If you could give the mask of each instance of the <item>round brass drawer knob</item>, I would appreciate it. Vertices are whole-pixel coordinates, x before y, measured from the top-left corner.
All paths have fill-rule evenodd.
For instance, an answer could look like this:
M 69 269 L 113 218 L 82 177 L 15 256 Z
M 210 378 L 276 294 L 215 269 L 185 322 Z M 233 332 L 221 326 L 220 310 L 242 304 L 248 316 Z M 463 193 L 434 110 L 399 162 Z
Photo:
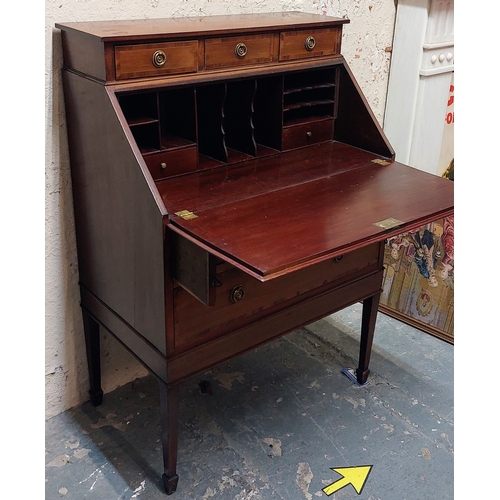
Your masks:
M 165 162 L 161 162 L 160 165 L 161 169 L 166 169 L 167 165 Z
M 235 53 L 236 57 L 240 58 L 240 59 L 244 57 L 247 53 L 247 46 L 243 43 L 238 43 L 235 47 Z
M 316 41 L 314 37 L 312 36 L 310 36 L 306 38 L 305 42 L 305 46 L 306 50 L 311 51 L 313 50 L 316 44 Z
M 332 259 L 334 263 L 335 262 L 339 262 L 343 259 L 344 255 L 342 255 L 344 254 L 340 255 L 336 257 L 335 257 Z
M 160 68 L 164 66 L 166 62 L 166 55 L 163 51 L 159 50 L 155 51 L 152 57 L 152 61 L 154 66 L 158 68 Z
M 245 292 L 243 286 L 239 285 L 238 285 L 234 287 L 233 288 L 230 293 L 230 299 L 232 303 L 236 303 L 243 299 L 245 294 Z

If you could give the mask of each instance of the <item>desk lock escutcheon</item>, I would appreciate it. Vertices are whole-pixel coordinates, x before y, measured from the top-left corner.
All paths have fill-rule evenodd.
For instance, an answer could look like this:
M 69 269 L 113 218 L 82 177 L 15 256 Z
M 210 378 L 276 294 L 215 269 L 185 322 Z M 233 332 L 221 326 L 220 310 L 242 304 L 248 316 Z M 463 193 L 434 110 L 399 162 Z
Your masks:
M 232 303 L 236 303 L 240 301 L 244 298 L 245 294 L 245 293 L 244 289 L 242 285 L 238 285 L 234 287 L 233 288 L 230 293 L 230 300 Z

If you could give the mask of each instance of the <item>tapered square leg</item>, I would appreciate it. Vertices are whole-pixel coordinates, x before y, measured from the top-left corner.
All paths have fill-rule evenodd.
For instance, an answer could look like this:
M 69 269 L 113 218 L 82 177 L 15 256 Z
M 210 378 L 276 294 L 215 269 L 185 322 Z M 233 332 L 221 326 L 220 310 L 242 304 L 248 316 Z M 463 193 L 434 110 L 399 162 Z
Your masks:
M 164 486 L 167 494 L 170 495 L 176 491 L 178 480 L 178 476 L 176 472 L 178 444 L 178 386 L 167 387 L 163 382 L 160 382 L 160 404 L 163 454 L 164 470 L 162 477 Z
M 90 390 L 89 392 L 91 401 L 94 406 L 99 406 L 103 400 L 103 392 L 101 386 L 100 346 L 100 333 L 99 324 L 84 310 L 82 310 L 86 348 L 90 385 Z
M 364 384 L 367 380 L 370 372 L 369 367 L 369 363 L 371 355 L 374 333 L 380 297 L 380 293 L 368 298 L 363 301 L 360 347 L 358 367 L 356 370 L 356 379 L 359 384 Z

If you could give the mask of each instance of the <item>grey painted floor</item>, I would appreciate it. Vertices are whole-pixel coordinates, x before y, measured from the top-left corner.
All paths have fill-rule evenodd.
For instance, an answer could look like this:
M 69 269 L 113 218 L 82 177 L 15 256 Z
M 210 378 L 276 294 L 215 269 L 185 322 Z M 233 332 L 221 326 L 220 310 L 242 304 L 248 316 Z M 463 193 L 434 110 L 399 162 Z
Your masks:
M 151 376 L 138 380 L 105 395 L 103 404 L 95 409 L 89 402 L 46 421 L 46 499 L 142 499 L 203 500 L 207 499 L 262 500 L 270 499 L 313 500 L 317 498 L 375 500 L 451 500 L 454 496 L 453 346 L 382 314 L 378 318 L 371 364 L 370 384 L 357 387 L 341 371 L 343 367 L 353 367 L 357 356 L 361 305 L 356 305 L 221 365 L 181 385 L 178 473 L 180 478 L 177 493 L 167 498 L 161 485 L 162 459 L 159 437 L 158 384 Z M 336 483 L 337 491 L 328 497 L 322 489 L 343 478 L 331 468 L 366 466 L 373 466 L 360 494 L 349 484 Z M 206 379 L 213 389 L 212 395 L 203 395 L 197 384 Z

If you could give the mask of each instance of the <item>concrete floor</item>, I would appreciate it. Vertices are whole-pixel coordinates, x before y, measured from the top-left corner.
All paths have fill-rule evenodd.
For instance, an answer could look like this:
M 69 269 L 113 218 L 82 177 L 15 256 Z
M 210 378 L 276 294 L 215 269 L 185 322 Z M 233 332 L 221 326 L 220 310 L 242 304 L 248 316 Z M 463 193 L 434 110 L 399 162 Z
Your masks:
M 361 305 L 356 305 L 219 366 L 184 383 L 180 389 L 179 451 L 178 464 L 179 484 L 176 494 L 166 497 L 161 483 L 162 465 L 158 403 L 158 384 L 151 376 L 138 380 L 105 395 L 103 405 L 95 409 L 89 402 L 46 421 L 46 499 L 100 499 L 247 500 L 328 498 L 322 489 L 343 477 L 331 468 L 371 465 L 372 469 L 360 494 L 348 483 L 328 497 L 336 500 L 451 500 L 454 496 L 453 346 L 382 314 L 378 317 L 369 384 L 360 388 L 341 373 L 342 367 L 353 367 L 357 358 Z M 198 385 L 201 380 L 209 381 L 213 395 L 202 394 Z

